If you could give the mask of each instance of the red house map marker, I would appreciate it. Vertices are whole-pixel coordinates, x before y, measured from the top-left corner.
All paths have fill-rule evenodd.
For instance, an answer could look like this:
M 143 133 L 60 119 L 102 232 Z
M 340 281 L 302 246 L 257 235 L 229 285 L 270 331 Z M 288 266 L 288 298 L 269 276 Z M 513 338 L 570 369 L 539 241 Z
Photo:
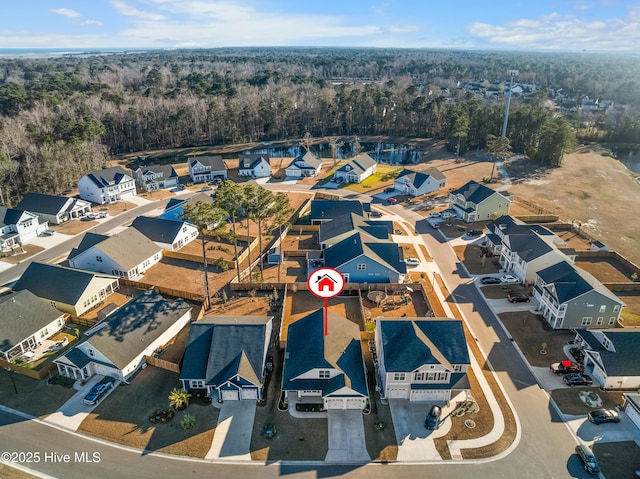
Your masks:
M 307 279 L 308 290 L 317 297 L 324 299 L 324 335 L 328 336 L 328 299 L 337 296 L 343 291 L 345 284 L 344 278 L 340 272 L 332 268 L 323 267 L 312 272 Z

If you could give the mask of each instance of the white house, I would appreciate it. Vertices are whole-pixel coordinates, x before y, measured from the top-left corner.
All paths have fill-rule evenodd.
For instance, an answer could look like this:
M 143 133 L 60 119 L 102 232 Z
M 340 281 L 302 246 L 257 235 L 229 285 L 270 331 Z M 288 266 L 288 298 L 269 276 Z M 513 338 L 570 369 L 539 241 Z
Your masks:
M 246 176 L 256 178 L 270 177 L 272 173 L 270 162 L 270 156 L 265 154 L 254 154 L 247 153 L 239 155 L 239 176 Z
M 308 150 L 304 155 L 300 155 L 293 159 L 293 161 L 286 167 L 285 171 L 287 177 L 297 178 L 308 177 L 313 177 L 320 174 L 322 163 L 322 159 L 318 158 L 310 152 Z
M 198 234 L 198 228 L 194 225 L 185 221 L 181 222 L 172 220 L 153 217 L 139 216 L 131 223 L 131 228 L 135 228 L 160 247 L 167 250 L 176 251 L 197 238 Z
M 207 182 L 216 179 L 224 180 L 227 179 L 227 168 L 221 156 L 216 155 L 214 156 L 196 156 L 188 158 L 188 163 L 189 175 L 192 182 L 197 183 Z
M 172 188 L 178 185 L 179 181 L 179 177 L 172 165 L 149 165 L 132 169 L 132 174 L 135 179 L 137 185 L 141 188 L 147 191 L 152 191 L 165 188 Z
M 373 174 L 376 170 L 377 164 L 375 160 L 365 153 L 361 153 L 337 169 L 334 173 L 333 180 L 343 182 L 359 183 Z
M 535 232 L 520 234 L 508 234 L 503 238 L 502 243 L 500 263 L 505 272 L 514 274 L 520 281 L 527 283 L 532 283 L 536 280 L 536 276 L 538 272 L 548 267 L 563 261 L 571 261 L 569 257 L 544 239 Z
M 0 206 L 0 249 L 5 250 L 11 250 L 19 245 L 27 243 L 45 231 L 48 227 L 48 222 L 40 222 L 38 215 L 28 211 Z
M 78 188 L 80 197 L 84 200 L 99 204 L 106 204 L 122 200 L 137 195 L 134 179 L 126 173 L 126 172 L 121 166 L 114 167 L 92 172 L 82 177 L 78 182 Z
M 405 169 L 400 174 L 394 181 L 394 189 L 403 194 L 414 196 L 414 197 L 430 193 L 444 187 L 446 183 L 446 178 L 437 168 L 430 168 L 424 172 L 417 172 Z
M 25 196 L 15 208 L 37 214 L 41 222 L 47 222 L 50 224 L 60 224 L 66 221 L 76 218 L 80 218 L 91 211 L 91 204 L 81 199 L 62 196 L 29 192 Z

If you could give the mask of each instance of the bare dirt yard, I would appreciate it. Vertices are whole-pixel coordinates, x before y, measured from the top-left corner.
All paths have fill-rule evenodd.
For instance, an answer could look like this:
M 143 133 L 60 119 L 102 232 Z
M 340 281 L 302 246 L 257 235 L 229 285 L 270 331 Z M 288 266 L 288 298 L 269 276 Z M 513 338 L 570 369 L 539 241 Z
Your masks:
M 590 273 L 600 281 L 606 283 L 628 282 L 632 280 L 633 271 L 628 268 L 619 261 L 612 257 L 596 258 L 582 258 L 578 257 L 575 262 L 576 265 Z

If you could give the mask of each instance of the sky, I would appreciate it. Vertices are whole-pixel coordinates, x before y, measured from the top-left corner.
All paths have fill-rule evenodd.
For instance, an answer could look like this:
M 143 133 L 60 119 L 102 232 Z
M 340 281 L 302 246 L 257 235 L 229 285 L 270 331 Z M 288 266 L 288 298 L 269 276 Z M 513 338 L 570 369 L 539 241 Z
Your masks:
M 113 48 L 210 48 L 234 46 L 324 46 L 402 48 L 438 48 L 547 51 L 640 52 L 640 2 L 634 0 L 458 0 L 205 0 L 12 0 L 10 8 L 4 8 L 0 17 L 0 48 Z

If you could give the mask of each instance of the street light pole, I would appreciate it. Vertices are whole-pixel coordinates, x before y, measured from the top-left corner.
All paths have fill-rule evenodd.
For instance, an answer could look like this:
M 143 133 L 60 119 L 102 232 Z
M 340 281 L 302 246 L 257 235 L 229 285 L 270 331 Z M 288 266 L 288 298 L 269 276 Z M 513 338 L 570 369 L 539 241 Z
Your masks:
M 13 374 L 13 370 L 9 367 L 5 368 L 9 373 L 10 378 L 16 395 L 18 392 L 17 388 Z

